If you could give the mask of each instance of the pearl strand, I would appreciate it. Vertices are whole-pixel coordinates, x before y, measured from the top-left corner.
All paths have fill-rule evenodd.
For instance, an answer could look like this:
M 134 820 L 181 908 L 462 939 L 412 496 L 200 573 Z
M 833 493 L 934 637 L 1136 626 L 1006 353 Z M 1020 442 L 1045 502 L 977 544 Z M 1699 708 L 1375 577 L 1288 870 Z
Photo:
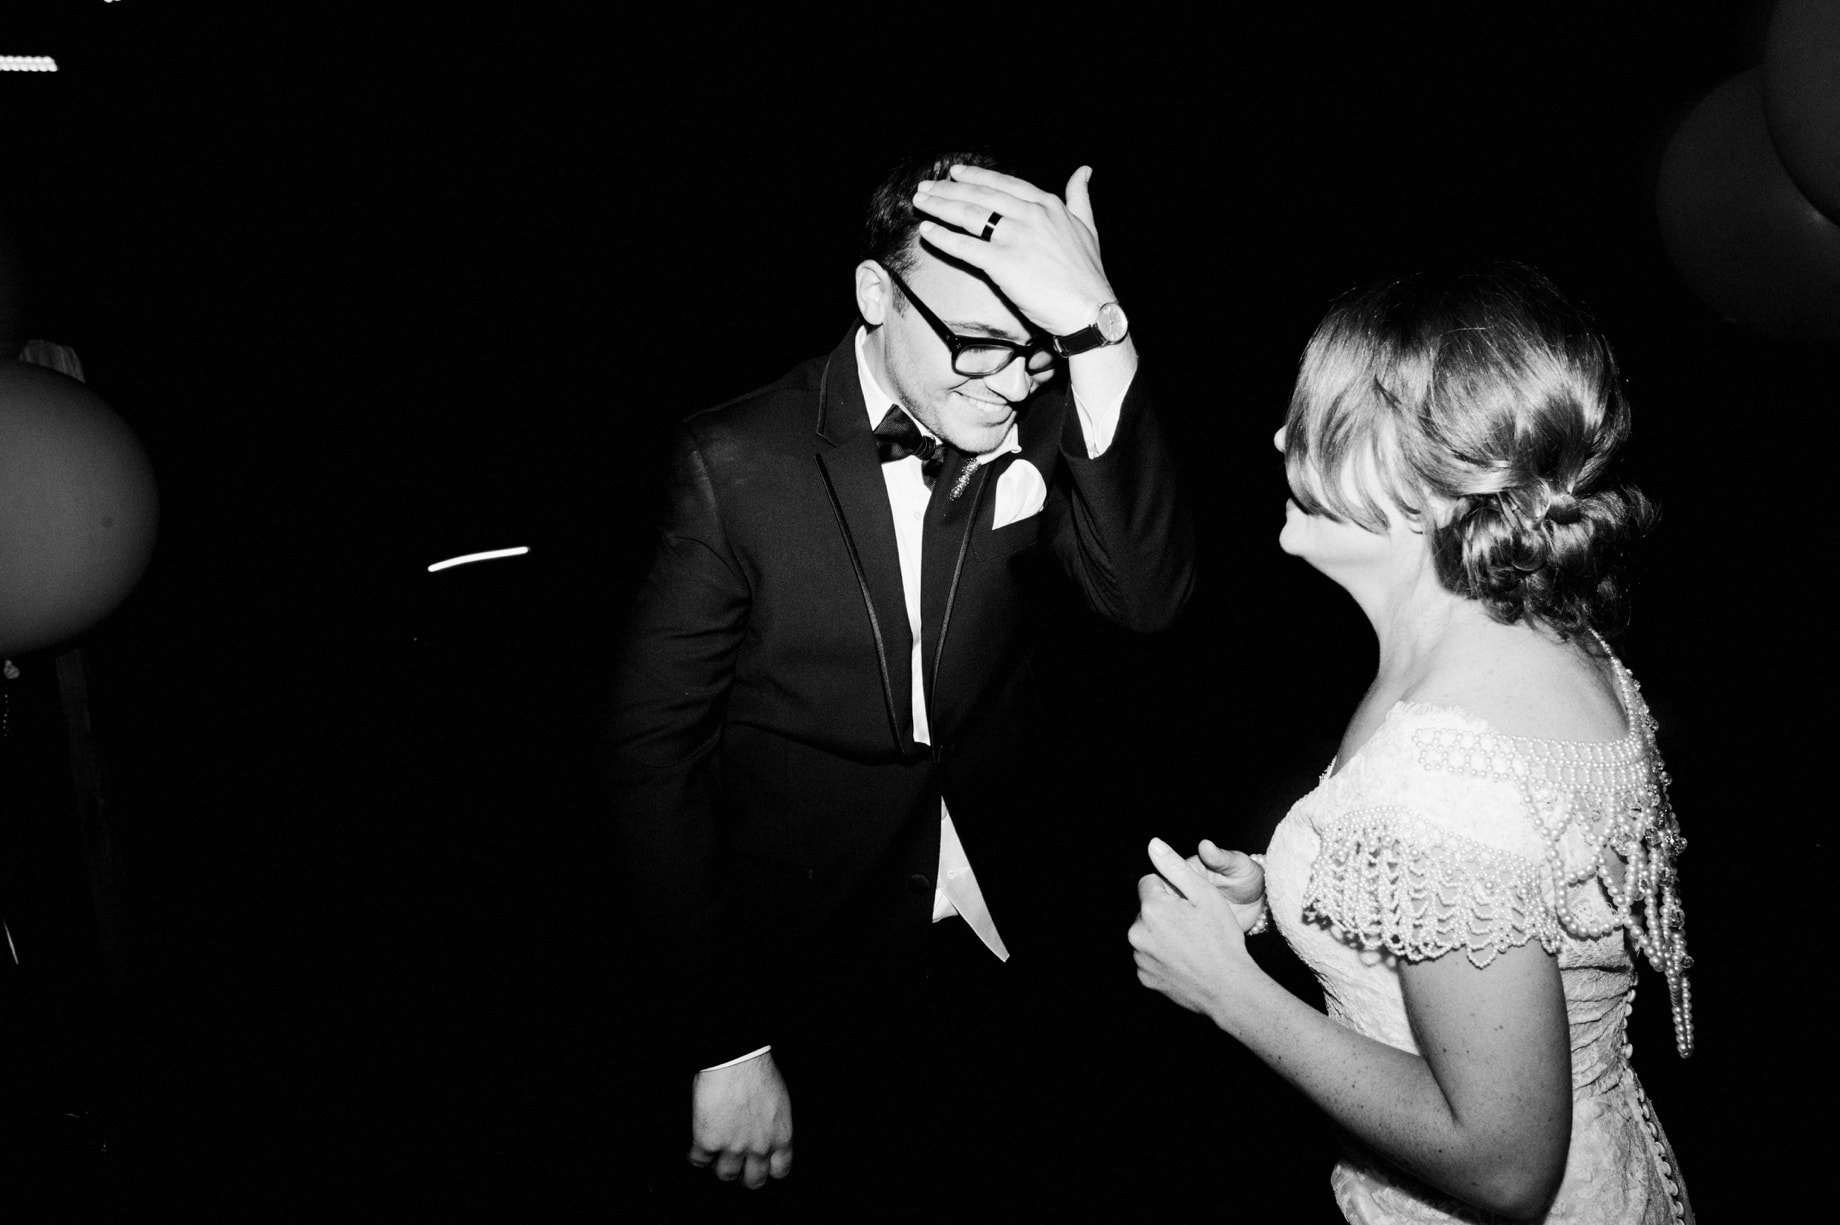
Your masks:
M 1415 734 L 1420 764 L 1425 768 L 1499 779 L 1515 785 L 1541 839 L 1543 860 L 1552 883 L 1552 905 L 1563 930 L 1578 940 L 1598 940 L 1622 928 L 1634 946 L 1667 981 L 1678 1052 L 1685 1059 L 1693 1048 L 1691 993 L 1685 974 L 1693 963 L 1685 947 L 1684 912 L 1678 894 L 1676 861 L 1687 845 L 1666 793 L 1670 781 L 1656 744 L 1656 724 L 1639 695 L 1639 684 L 1611 654 L 1631 730 L 1614 744 L 1561 741 L 1449 729 L 1423 729 Z M 1596 854 L 1577 873 L 1567 870 L 1562 841 L 1568 826 L 1591 827 L 1578 810 L 1597 813 Z M 1588 924 L 1574 909 L 1568 891 L 1595 878 L 1611 911 L 1608 923 Z M 1623 862 L 1622 882 L 1619 886 L 1610 858 L 1613 853 Z

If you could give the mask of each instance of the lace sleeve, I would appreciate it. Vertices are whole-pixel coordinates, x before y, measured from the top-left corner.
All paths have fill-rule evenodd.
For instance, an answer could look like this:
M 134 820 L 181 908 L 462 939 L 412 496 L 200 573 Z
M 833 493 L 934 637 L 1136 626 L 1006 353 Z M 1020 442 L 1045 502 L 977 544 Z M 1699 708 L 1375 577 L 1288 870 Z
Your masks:
M 1304 918 L 1323 925 L 1344 942 L 1362 949 L 1381 949 L 1409 960 L 1434 958 L 1459 947 L 1477 967 L 1488 965 L 1501 952 L 1536 938 L 1548 952 L 1558 952 L 1562 931 L 1541 863 L 1444 829 L 1401 805 L 1353 809 L 1320 823 L 1322 849 L 1311 869 L 1304 901 Z

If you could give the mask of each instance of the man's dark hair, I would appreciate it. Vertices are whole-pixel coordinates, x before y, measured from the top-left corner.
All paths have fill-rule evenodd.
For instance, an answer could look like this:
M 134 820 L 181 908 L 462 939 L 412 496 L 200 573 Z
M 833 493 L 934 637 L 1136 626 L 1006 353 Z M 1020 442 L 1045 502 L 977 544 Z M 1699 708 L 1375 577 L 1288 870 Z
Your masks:
M 898 275 L 905 276 L 917 262 L 911 240 L 923 216 L 913 207 L 912 199 L 921 180 L 944 180 L 954 164 L 975 166 L 1005 173 L 1010 172 L 991 155 L 979 152 L 958 152 L 929 157 L 910 157 L 891 169 L 872 194 L 865 224 L 865 258 L 875 260 Z

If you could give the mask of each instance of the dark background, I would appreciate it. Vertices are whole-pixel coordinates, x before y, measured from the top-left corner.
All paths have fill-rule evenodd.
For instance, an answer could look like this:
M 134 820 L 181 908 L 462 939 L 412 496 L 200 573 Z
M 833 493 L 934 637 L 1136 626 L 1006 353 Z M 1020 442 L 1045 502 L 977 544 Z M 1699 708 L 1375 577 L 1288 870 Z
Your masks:
M 1832 350 L 1745 333 L 1690 296 L 1670 266 L 1655 224 L 1655 175 L 1669 135 L 1703 94 L 1761 59 L 1767 3 L 1425 7 L 1376 15 L 1231 9 L 1195 23 L 936 10 L 791 28 L 690 5 L 563 18 L 458 6 L 67 3 L 0 11 L 0 54 L 55 54 L 58 74 L 0 74 L 0 218 L 23 250 L 29 335 L 75 346 L 96 388 L 141 434 L 161 481 L 162 529 L 151 569 L 121 609 L 84 637 L 110 821 L 122 845 L 124 948 L 110 960 L 85 944 L 81 863 L 58 866 L 57 801 L 21 785 L 0 812 L 41 839 L 44 884 L 0 908 L 47 952 L 16 972 L 0 1023 L 20 1165 L 50 1201 L 98 1211 L 180 1201 L 241 1209 L 263 1200 L 343 1211 L 538 1203 L 553 1220 L 606 1214 L 627 1175 L 621 1035 L 645 994 L 618 976 L 605 827 L 586 770 L 610 638 L 642 565 L 671 422 L 768 381 L 843 335 L 861 204 L 884 167 L 904 152 L 988 146 L 1049 187 L 1088 162 L 1108 266 L 1182 445 L 1205 539 L 1203 589 L 1175 631 L 1133 641 L 1073 617 L 1051 628 L 1057 690 L 1086 803 L 1054 818 L 1083 910 L 1069 925 L 1069 963 L 1121 1040 L 1096 1058 L 1139 1062 L 1143 1091 L 1072 1125 L 1070 1165 L 1121 1152 L 1145 1169 L 1143 1207 L 1264 1205 L 1262 1220 L 1329 1216 L 1324 1131 L 1267 1076 L 1133 983 L 1124 939 L 1148 835 L 1256 846 L 1324 765 L 1372 668 L 1371 636 L 1351 601 L 1276 549 L 1284 482 L 1270 445 L 1303 341 L 1333 295 L 1368 277 L 1446 258 L 1523 257 L 1591 303 L 1619 350 L 1637 413 L 1628 473 L 1662 504 L 1622 651 L 1658 716 L 1684 828 L 1700 1053 L 1675 1057 L 1659 977 L 1643 978 L 1637 1064 L 1675 1141 L 1702 1220 L 1748 1219 L 1744 1205 L 1787 1201 L 1813 1147 L 1791 1107 L 1832 1075 L 1815 1057 L 1815 868 L 1823 854 L 1828 561 Z M 512 544 L 530 556 L 428 575 L 430 561 Z M 18 691 L 51 710 L 41 655 Z

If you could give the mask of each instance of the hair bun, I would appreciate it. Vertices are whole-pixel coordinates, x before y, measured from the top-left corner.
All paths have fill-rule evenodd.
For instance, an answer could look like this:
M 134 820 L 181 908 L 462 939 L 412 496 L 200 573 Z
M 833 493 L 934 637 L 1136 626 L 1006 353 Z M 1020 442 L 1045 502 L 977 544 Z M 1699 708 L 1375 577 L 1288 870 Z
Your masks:
M 1386 532 L 1390 507 L 1418 514 L 1441 499 L 1455 510 L 1428 533 L 1439 582 L 1456 595 L 1481 601 L 1490 617 L 1503 624 L 1533 621 L 1564 639 L 1590 630 L 1613 635 L 1626 617 L 1626 565 L 1630 548 L 1654 520 L 1654 508 L 1636 489 L 1612 478 L 1612 463 L 1630 432 L 1630 409 L 1613 353 L 1588 314 L 1542 275 L 1524 265 L 1504 264 L 1473 271 L 1422 275 L 1381 283 L 1345 297 L 1330 310 L 1304 352 L 1284 431 L 1287 477 L 1300 508 Z
M 1578 498 L 1569 491 L 1561 489 L 1552 493 L 1544 515 L 1550 522 L 1562 526 L 1567 526 L 1577 523 L 1582 516 L 1583 511 Z

